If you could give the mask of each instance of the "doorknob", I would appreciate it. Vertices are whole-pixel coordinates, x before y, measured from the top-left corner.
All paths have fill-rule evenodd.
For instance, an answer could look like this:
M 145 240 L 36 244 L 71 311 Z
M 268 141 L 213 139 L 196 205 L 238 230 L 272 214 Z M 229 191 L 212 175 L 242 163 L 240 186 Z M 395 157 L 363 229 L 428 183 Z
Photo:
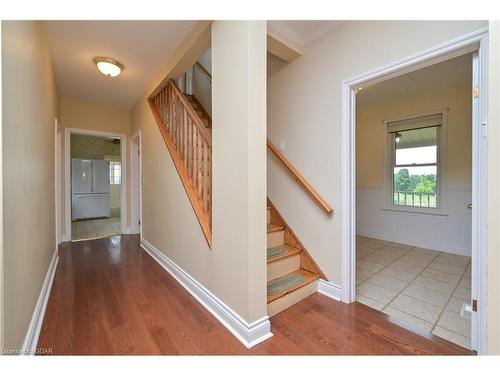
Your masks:
M 472 203 L 469 203 L 467 206 L 467 208 L 472 209 Z

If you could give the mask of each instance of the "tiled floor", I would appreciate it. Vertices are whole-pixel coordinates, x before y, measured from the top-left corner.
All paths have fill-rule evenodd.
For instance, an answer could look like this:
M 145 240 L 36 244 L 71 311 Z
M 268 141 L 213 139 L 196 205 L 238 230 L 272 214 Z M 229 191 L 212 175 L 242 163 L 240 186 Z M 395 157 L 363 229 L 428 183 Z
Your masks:
M 471 320 L 461 315 L 462 306 L 471 302 L 471 258 L 447 253 L 358 236 L 356 255 L 356 288 L 357 301 L 388 314 L 396 318 L 421 327 L 428 331 L 449 341 L 470 349 L 470 330 Z
M 72 239 L 76 240 L 98 238 L 111 236 L 121 234 L 120 221 L 120 217 L 113 217 L 109 219 L 84 220 L 80 221 L 72 222 Z

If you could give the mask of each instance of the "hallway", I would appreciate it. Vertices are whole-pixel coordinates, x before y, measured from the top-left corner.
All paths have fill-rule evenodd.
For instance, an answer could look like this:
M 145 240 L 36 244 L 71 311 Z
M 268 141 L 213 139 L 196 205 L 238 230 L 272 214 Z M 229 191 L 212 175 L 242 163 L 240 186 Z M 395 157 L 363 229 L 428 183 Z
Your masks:
M 59 262 L 37 348 L 51 348 L 53 354 L 271 354 L 279 355 L 294 354 L 471 354 L 466 350 L 423 331 L 408 331 L 403 323 L 397 323 L 385 314 L 358 303 L 350 305 L 339 303 L 317 293 L 270 319 L 274 337 L 248 350 L 232 335 L 139 246 L 139 236 L 134 235 L 75 242 L 60 246 Z

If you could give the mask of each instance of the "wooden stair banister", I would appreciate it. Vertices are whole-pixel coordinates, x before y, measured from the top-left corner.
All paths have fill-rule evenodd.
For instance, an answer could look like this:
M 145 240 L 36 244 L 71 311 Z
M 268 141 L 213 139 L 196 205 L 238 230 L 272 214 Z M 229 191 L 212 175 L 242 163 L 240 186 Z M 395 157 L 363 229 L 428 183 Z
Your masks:
M 179 175 L 209 247 L 212 248 L 211 214 L 212 198 L 212 169 L 211 165 L 212 155 L 212 145 L 211 134 L 183 94 L 173 80 L 169 80 L 164 86 L 156 90 L 148 99 L 149 104 L 156 122 Z
M 274 155 L 279 159 L 292 175 L 294 178 L 312 199 L 326 214 L 330 215 L 334 212 L 332 208 L 311 185 L 298 171 L 284 156 L 271 142 L 270 140 L 267 140 L 267 146 Z

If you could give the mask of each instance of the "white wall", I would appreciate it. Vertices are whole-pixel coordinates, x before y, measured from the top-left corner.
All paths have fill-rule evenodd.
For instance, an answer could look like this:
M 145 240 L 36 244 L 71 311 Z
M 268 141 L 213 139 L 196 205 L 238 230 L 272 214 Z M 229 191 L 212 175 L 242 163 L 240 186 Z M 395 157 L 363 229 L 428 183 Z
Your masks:
M 446 190 L 447 200 L 449 205 L 446 211 L 446 216 L 431 215 L 383 210 L 384 200 L 384 193 L 382 188 L 357 188 L 356 193 L 357 216 L 356 226 L 358 235 L 381 239 L 415 246 L 464 255 L 471 256 L 471 213 L 467 206 L 471 201 L 471 192 Z
M 330 281 L 341 285 L 341 152 L 341 85 L 342 81 L 361 74 L 488 25 L 487 22 L 397 21 L 355 21 L 345 23 L 305 47 L 301 57 L 281 69 L 269 78 L 268 117 L 268 138 L 276 144 L 285 139 L 287 146 L 285 155 L 291 162 L 329 203 L 336 213 L 330 219 L 319 209 L 273 157 L 268 157 L 268 194 Z
M 376 238 L 465 255 L 471 255 L 472 220 L 471 210 L 466 207 L 472 200 L 471 186 L 472 178 L 472 128 L 471 83 L 447 87 L 443 86 L 421 93 L 395 98 L 381 97 L 375 101 L 363 105 L 361 99 L 357 105 L 356 122 L 356 175 L 357 185 L 356 196 L 357 216 L 356 229 L 358 234 Z M 441 172 L 442 195 L 440 199 L 444 216 L 397 212 L 384 210 L 386 189 L 385 143 L 387 135 L 383 121 L 438 111 L 446 109 L 446 124 L 442 127 Z
M 212 115 L 212 85 L 210 81 L 204 76 L 198 68 L 193 67 L 192 84 L 192 92 L 195 97 L 211 118 Z M 212 50 L 210 47 L 200 58 L 198 61 L 209 73 L 212 74 Z
M 211 75 L 212 73 L 212 50 L 213 49 L 209 48 L 202 54 L 198 61 Z

